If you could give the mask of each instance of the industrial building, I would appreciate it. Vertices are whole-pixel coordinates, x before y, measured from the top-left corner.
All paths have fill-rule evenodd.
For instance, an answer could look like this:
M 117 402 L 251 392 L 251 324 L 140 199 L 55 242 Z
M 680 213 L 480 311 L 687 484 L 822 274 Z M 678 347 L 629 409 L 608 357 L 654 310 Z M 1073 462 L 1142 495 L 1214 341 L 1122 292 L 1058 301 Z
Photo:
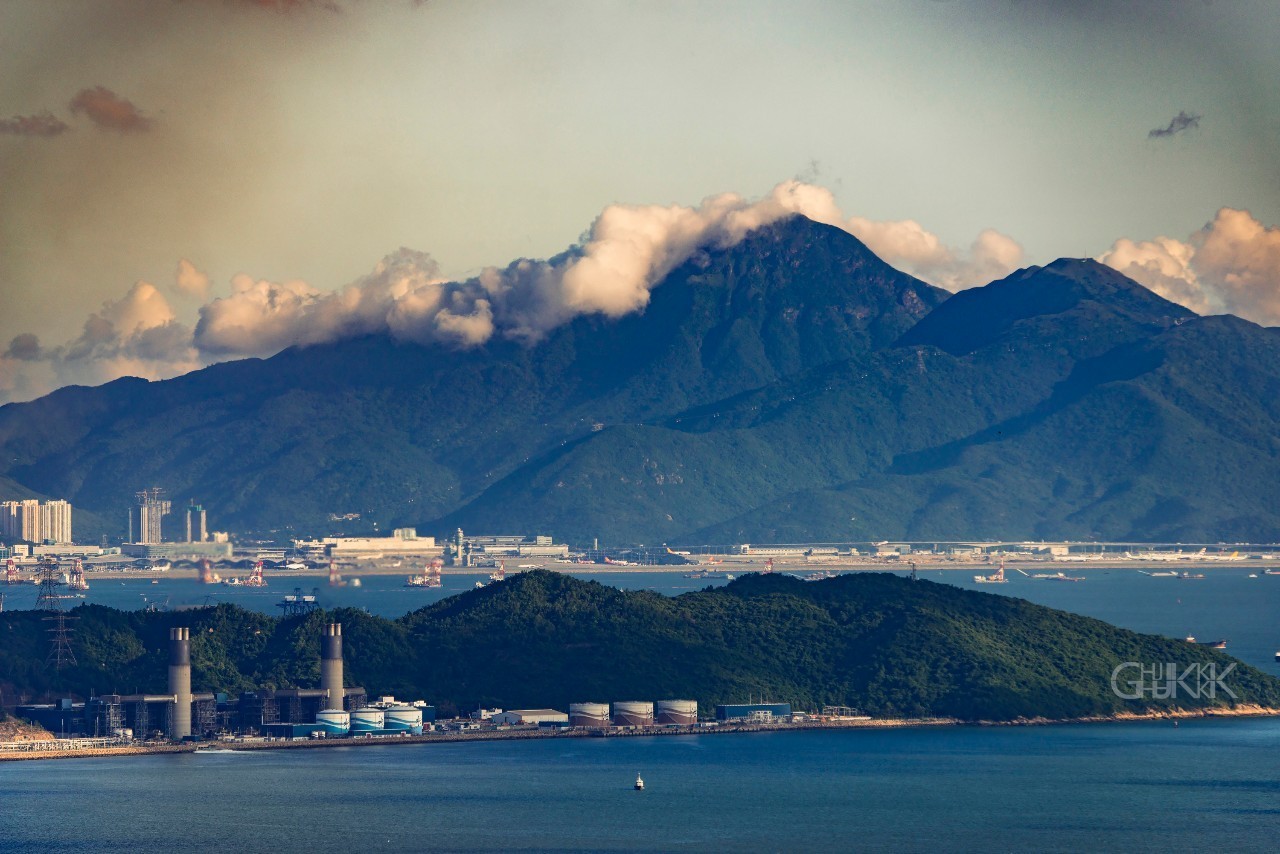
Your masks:
M 127 556 L 146 560 L 166 559 L 170 560 L 207 558 L 213 560 L 226 560 L 232 557 L 233 545 L 225 539 L 216 539 L 207 542 L 167 543 L 139 544 L 129 542 L 121 546 L 120 551 Z
M 434 537 L 419 537 L 415 528 L 394 529 L 391 537 L 330 537 L 317 540 L 293 540 L 293 549 L 302 556 L 311 559 L 331 558 L 335 560 L 364 558 L 369 559 L 388 557 L 435 557 L 443 554 L 443 548 L 437 545 Z
M 760 704 L 741 704 L 719 705 L 715 706 L 716 720 L 723 722 L 762 722 L 789 721 L 792 714 L 791 705 L 787 703 L 762 703 Z
M 98 737 L 127 735 L 140 738 L 159 736 L 177 740 L 202 737 L 220 732 L 238 732 L 306 738 L 318 731 L 326 735 L 422 733 L 424 721 L 435 721 L 435 708 L 422 703 L 397 703 L 393 697 L 383 697 L 371 705 L 363 688 L 343 686 L 342 636 L 340 623 L 326 624 L 321 645 L 321 687 L 313 689 L 299 688 L 247 691 L 234 698 L 224 694 L 191 692 L 190 630 L 182 626 L 169 631 L 167 694 L 97 695 L 82 704 L 64 699 L 55 704 L 18 707 L 17 713 L 59 734 L 83 734 Z
M 552 536 L 536 535 L 532 538 L 519 535 L 495 535 L 467 536 L 459 527 L 448 549 L 449 558 L 455 566 L 468 567 L 480 560 L 488 561 L 499 558 L 510 557 L 549 558 L 566 558 L 570 552 L 567 545 L 554 543 Z
M 550 709 L 534 709 L 532 710 L 509 710 L 493 715 L 490 720 L 495 724 L 502 725 L 540 725 L 569 724 L 569 714 Z

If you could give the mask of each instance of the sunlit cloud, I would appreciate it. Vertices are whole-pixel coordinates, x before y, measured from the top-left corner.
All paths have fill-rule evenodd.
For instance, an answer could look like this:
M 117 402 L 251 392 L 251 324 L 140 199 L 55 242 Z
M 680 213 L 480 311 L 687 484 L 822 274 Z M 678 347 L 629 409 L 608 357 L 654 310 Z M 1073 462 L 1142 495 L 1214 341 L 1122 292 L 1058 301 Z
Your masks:
M 1231 313 L 1267 326 L 1280 325 L 1280 228 L 1265 226 L 1248 211 L 1223 207 L 1205 226 L 1184 240 L 1161 237 L 1145 241 L 1120 239 L 1098 259 L 1171 300 L 1202 314 Z
M 302 280 L 271 281 L 240 272 L 231 279 L 229 293 L 212 297 L 209 277 L 184 258 L 178 264 L 172 286 L 174 296 L 202 300 L 194 325 L 184 324 L 163 292 L 144 281 L 88 317 L 78 338 L 55 348 L 43 347 L 34 338 L 11 344 L 13 366 L 25 359 L 50 365 L 61 382 L 98 382 L 128 373 L 151 378 L 166 377 L 229 358 L 270 355 L 290 346 L 319 344 L 367 334 L 386 334 L 398 340 L 455 347 L 476 347 L 496 336 L 532 344 L 575 317 L 594 314 L 613 319 L 644 310 L 657 284 L 702 249 L 732 247 L 754 230 L 797 214 L 855 234 L 889 263 L 951 290 L 972 286 L 1006 275 L 1022 262 L 1022 249 L 1013 239 L 990 229 L 980 233 L 966 250 L 952 247 L 914 221 L 884 222 L 844 215 L 830 190 L 794 179 L 780 184 L 764 197 L 752 200 L 732 192 L 710 196 L 697 205 L 610 205 L 598 215 L 580 242 L 551 260 L 518 259 L 503 267 L 488 267 L 464 281 L 448 281 L 431 255 L 403 247 L 379 261 L 368 274 L 336 290 L 323 290 Z

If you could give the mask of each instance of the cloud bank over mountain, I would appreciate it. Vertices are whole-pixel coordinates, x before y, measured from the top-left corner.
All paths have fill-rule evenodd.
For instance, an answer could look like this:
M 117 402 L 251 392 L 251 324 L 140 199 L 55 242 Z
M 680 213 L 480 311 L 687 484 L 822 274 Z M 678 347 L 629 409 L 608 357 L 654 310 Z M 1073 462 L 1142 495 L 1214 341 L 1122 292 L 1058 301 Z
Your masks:
M 324 290 L 302 280 L 271 281 L 240 272 L 230 280 L 230 293 L 210 299 L 211 281 L 189 259 L 182 259 L 167 291 L 176 301 L 202 300 L 193 323 L 185 323 L 163 290 L 143 280 L 90 316 L 76 340 L 50 348 L 26 335 L 9 349 L 38 355 L 28 358 L 0 356 L 0 395 L 16 400 L 69 383 L 97 383 L 128 374 L 158 380 L 229 358 L 270 355 L 289 346 L 322 343 L 364 334 L 386 333 L 399 340 L 467 347 L 480 345 L 495 335 L 532 344 L 578 315 L 597 314 L 615 318 L 645 309 L 654 286 L 700 249 L 732 247 L 751 231 L 796 213 L 849 231 L 893 265 L 950 290 L 969 287 L 1007 274 L 1022 262 L 1022 250 L 1012 238 L 992 230 L 983 231 L 966 251 L 951 247 L 915 221 L 882 222 L 844 215 L 829 189 L 795 180 L 781 183 L 763 198 L 752 200 L 732 192 L 709 197 L 696 206 L 611 205 L 600 213 L 580 242 L 551 260 L 518 259 L 503 267 L 488 267 L 464 281 L 449 281 L 429 253 L 402 248 L 380 260 L 370 273 L 336 290 Z
M 988 228 L 965 249 L 952 247 L 914 220 L 880 221 L 844 214 L 829 189 L 792 179 L 754 201 L 732 192 L 709 197 L 696 206 L 612 205 L 602 211 L 578 243 L 550 260 L 518 259 L 503 267 L 488 267 L 460 282 L 446 278 L 432 255 L 404 247 L 386 256 L 366 275 L 334 291 L 300 280 L 270 281 L 243 272 L 231 277 L 229 294 L 215 295 L 212 281 L 190 260 L 180 259 L 172 282 L 162 288 L 142 280 L 89 316 L 76 339 L 52 347 L 29 334 L 16 336 L 0 357 L 0 400 L 26 399 L 65 384 L 99 383 L 128 374 L 158 380 L 231 358 L 271 355 L 289 346 L 318 344 L 366 334 L 387 334 L 398 340 L 461 347 L 479 346 L 495 335 L 532 344 L 579 315 L 597 314 L 614 319 L 646 308 L 652 288 L 700 249 L 732 247 L 752 230 L 796 214 L 849 231 L 889 264 L 953 292 L 1001 278 L 1023 264 L 1023 249 L 1012 237 Z M 1230 312 L 1266 324 L 1280 323 L 1280 229 L 1266 227 L 1246 211 L 1223 208 L 1209 224 L 1188 239 L 1118 240 L 1098 259 L 1167 297 L 1200 313 Z

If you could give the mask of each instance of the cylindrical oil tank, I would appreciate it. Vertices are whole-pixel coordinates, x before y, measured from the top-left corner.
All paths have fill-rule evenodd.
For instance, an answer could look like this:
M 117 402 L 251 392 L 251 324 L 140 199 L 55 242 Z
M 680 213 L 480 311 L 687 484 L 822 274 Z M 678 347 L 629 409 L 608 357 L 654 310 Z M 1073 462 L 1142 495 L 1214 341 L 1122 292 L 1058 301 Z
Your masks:
M 692 726 L 697 724 L 697 702 L 693 700 L 668 700 L 655 702 L 654 720 L 657 725 L 669 725 Z
M 351 723 L 351 733 L 354 734 L 380 732 L 385 728 L 385 717 L 384 710 L 366 707 L 350 713 Z
M 618 726 L 651 726 L 654 722 L 654 703 L 646 701 L 618 701 L 613 704 L 613 725 Z
M 421 733 L 423 725 L 423 714 L 421 709 L 406 705 L 394 705 L 384 710 L 384 728 L 390 732 L 412 732 Z
M 316 714 L 316 729 L 330 736 L 347 735 L 351 728 L 351 714 L 345 711 L 329 710 L 322 710 Z
M 569 705 L 569 721 L 571 726 L 580 727 L 606 727 L 610 724 L 609 705 L 602 703 L 585 702 L 587 703 L 574 703 Z

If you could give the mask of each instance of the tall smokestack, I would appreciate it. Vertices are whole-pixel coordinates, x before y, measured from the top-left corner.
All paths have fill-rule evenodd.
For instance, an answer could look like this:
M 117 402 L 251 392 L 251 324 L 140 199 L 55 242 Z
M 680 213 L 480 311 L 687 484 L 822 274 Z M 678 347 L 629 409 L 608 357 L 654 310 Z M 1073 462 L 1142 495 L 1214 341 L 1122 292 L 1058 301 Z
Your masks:
M 191 735 L 192 706 L 189 628 L 170 628 L 168 680 L 169 692 L 174 695 L 174 703 L 170 735 L 174 739 L 180 739 Z
M 326 624 L 322 637 L 321 650 L 321 690 L 325 692 L 324 710 L 344 710 L 343 673 L 343 659 L 341 625 L 337 623 Z

